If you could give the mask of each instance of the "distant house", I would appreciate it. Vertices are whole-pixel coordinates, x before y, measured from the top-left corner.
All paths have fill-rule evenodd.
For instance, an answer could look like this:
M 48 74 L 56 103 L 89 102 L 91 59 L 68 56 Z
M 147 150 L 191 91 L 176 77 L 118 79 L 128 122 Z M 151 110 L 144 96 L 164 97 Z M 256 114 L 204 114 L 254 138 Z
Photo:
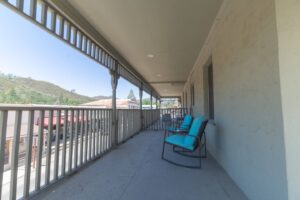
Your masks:
M 116 100 L 117 108 L 122 109 L 139 109 L 139 105 L 138 105 L 137 101 L 129 99 L 118 99 Z M 88 106 L 95 106 L 103 108 L 112 108 L 112 99 L 102 99 L 100 100 L 94 101 L 83 104 L 81 105 Z

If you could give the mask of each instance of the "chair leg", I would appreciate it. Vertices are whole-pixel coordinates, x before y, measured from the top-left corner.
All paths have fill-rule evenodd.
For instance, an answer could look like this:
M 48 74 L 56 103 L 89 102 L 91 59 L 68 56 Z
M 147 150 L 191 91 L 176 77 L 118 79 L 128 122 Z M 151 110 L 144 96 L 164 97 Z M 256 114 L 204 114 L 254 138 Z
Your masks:
M 201 145 L 201 143 L 198 148 L 199 148 L 199 163 L 200 169 L 202 167 L 201 158 L 202 157 L 201 154 L 201 147 L 202 149 Z
M 188 156 L 189 157 L 199 159 L 200 159 L 200 161 L 199 165 L 191 166 L 193 165 L 186 165 L 175 162 L 164 157 L 165 146 L 166 142 L 163 143 L 163 148 L 161 158 L 166 161 L 170 163 L 171 164 L 181 167 L 189 168 L 194 169 L 201 169 L 201 156 L 194 156 L 196 157 Z M 201 150 L 199 150 L 199 153 L 201 153 Z M 186 156 L 188 155 L 180 154 Z M 172 146 L 174 147 L 173 144 Z
M 203 137 L 204 137 L 204 141 L 203 146 L 204 144 L 203 148 L 204 146 L 204 156 L 202 156 L 202 158 L 206 158 L 207 156 L 207 151 L 206 144 L 206 140 L 205 131 Z
M 161 158 L 164 159 L 164 155 L 165 147 L 165 142 L 163 142 L 163 147 L 162 151 Z

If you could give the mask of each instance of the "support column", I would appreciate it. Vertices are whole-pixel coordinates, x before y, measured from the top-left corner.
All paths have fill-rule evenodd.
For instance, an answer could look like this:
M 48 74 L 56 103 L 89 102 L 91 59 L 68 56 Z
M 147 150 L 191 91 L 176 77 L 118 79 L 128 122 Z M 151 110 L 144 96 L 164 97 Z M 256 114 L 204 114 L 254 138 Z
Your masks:
M 140 88 L 139 89 L 140 106 L 140 112 L 141 126 L 141 130 L 143 130 L 143 114 L 142 110 L 143 98 L 143 86 L 142 83 Z
M 155 102 L 156 106 L 156 109 L 158 109 L 158 99 L 156 97 L 156 104 Z
M 117 112 L 116 97 L 116 93 L 118 82 L 119 77 L 120 77 L 118 73 L 118 64 L 117 61 L 114 70 L 110 70 L 111 79 L 112 93 L 112 127 L 112 131 L 113 139 L 112 137 L 113 145 L 114 146 L 116 146 L 118 143 L 118 125 Z

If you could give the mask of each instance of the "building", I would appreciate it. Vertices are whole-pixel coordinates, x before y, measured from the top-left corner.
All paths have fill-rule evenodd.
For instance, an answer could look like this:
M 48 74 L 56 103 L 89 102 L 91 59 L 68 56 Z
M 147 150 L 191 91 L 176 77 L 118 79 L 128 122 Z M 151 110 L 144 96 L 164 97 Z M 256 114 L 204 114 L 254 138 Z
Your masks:
M 138 105 L 137 101 L 129 99 L 116 99 L 116 102 L 117 108 L 122 109 L 139 109 L 139 103 Z M 112 108 L 112 99 L 102 99 L 100 100 L 94 101 L 83 104 L 81 105 L 86 106 L 95 106 L 103 108 Z
M 25 8 L 31 8 L 31 13 L 23 10 L 23 1 L 9 1 L 5 0 L 4 4 L 63 41 L 110 71 L 112 87 L 112 97 L 115 101 L 118 82 L 120 75 L 140 88 L 140 100 L 144 91 L 159 100 L 165 97 L 180 97 L 184 107 L 191 108 L 193 116 L 205 115 L 209 120 L 205 133 L 209 155 L 205 167 L 200 171 L 177 168 L 160 160 L 160 154 L 163 131 L 154 133 L 144 128 L 156 125 L 160 115 L 158 110 L 121 110 L 118 117 L 117 105 L 112 105 L 107 102 L 100 105 L 113 108 L 102 113 L 112 117 L 106 118 L 104 128 L 108 130 L 105 136 L 107 143 L 96 146 L 105 150 L 98 152 L 96 161 L 87 159 L 65 174 L 77 174 L 58 185 L 51 191 L 41 191 L 42 186 L 47 187 L 59 179 L 41 185 L 38 181 L 34 190 L 41 193 L 40 199 L 60 199 L 91 198 L 98 199 L 110 197 L 129 199 L 207 199 L 300 200 L 300 122 L 299 118 L 300 86 L 300 0 L 202 0 L 195 1 L 169 0 L 83 1 L 79 0 L 57 1 L 31 1 Z M 10 199 L 15 199 L 17 184 L 16 177 L 17 171 L 15 166 L 10 191 Z M 140 130 L 142 136 L 133 138 L 121 148 L 115 148 L 134 136 Z M 0 119 L 5 122 L 6 108 L 2 108 Z M 80 173 L 81 167 L 90 162 L 91 166 Z M 57 107 L 58 110 L 77 109 L 86 109 L 82 108 Z M 28 189 L 20 197 L 28 198 L 30 194 Z M 85 135 L 92 134 L 91 128 L 83 131 Z M 88 108 L 88 112 L 94 111 L 104 112 L 95 108 Z M 105 159 L 98 159 L 109 150 L 113 152 L 105 155 Z M 0 123 L 0 131 L 4 123 Z M 98 164 L 105 161 L 105 165 Z

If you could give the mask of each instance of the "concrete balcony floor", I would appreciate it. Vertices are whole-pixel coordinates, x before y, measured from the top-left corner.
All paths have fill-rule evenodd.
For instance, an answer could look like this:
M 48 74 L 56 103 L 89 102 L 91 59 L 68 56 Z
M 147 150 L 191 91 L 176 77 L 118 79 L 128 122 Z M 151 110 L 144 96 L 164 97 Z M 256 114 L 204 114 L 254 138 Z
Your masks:
M 93 163 L 78 173 L 66 179 L 44 191 L 33 199 L 54 200 L 60 199 L 69 200 L 85 199 L 94 200 L 154 200 L 181 200 L 186 199 L 191 200 L 195 199 L 210 200 L 238 200 L 247 199 L 240 190 L 214 160 L 209 157 L 203 160 L 202 165 L 202 169 L 188 169 L 172 165 L 162 160 L 161 155 L 163 132 L 158 132 L 144 131 Z M 177 159 L 182 162 L 192 162 L 189 158 L 181 157 L 173 153 L 169 146 L 166 150 L 166 155 L 173 159 Z

